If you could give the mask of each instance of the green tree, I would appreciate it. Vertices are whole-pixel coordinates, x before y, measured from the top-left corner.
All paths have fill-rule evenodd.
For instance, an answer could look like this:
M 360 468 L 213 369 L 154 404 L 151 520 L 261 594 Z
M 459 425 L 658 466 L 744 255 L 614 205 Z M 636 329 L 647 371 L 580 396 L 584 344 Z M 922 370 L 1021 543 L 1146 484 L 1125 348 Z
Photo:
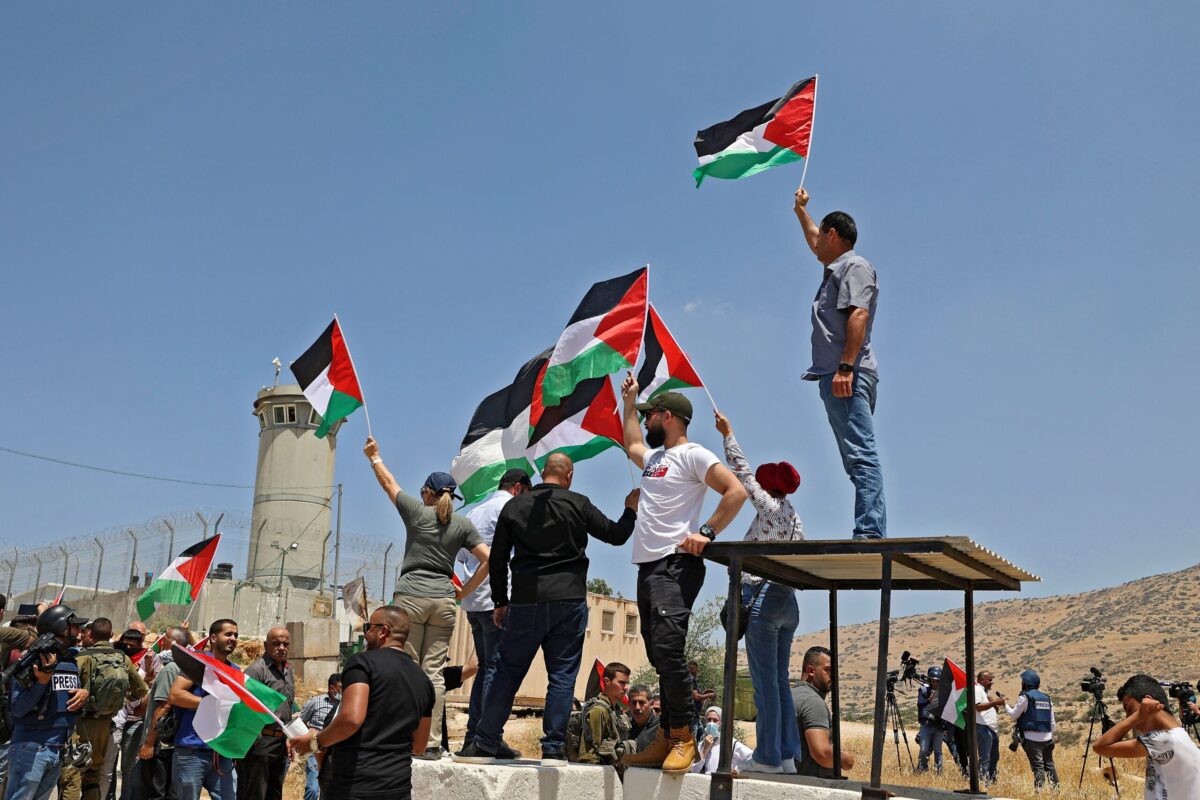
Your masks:
M 587 585 L 587 591 L 593 593 L 610 597 L 614 596 L 614 591 L 604 578 L 596 577 L 588 580 Z

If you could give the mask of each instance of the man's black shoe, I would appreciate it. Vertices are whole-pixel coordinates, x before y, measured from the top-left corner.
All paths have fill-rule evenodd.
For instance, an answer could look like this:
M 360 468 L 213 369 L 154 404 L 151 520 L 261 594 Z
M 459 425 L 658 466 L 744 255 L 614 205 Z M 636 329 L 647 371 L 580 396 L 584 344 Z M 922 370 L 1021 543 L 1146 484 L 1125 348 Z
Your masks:
M 515 760 L 521 758 L 521 753 L 507 744 L 502 738 L 495 755 L 497 761 L 504 761 Z
M 473 764 L 480 764 L 487 765 L 496 763 L 497 757 L 495 753 L 489 753 L 481 749 L 473 742 L 461 750 L 452 754 L 452 758 L 455 762 Z
M 428 761 L 435 761 L 440 760 L 443 754 L 443 751 L 441 747 L 429 747 L 421 754 L 412 756 L 417 759 Z

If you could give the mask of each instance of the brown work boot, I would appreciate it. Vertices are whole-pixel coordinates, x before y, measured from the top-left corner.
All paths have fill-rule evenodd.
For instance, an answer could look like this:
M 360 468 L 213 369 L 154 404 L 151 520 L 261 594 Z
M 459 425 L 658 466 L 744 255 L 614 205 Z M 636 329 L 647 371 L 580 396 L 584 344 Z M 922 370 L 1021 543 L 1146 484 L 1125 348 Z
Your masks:
M 658 768 L 662 766 L 663 762 L 671 751 L 671 745 L 666 735 L 664 725 L 660 725 L 656 737 L 644 751 L 624 755 L 622 763 L 630 767 L 649 768 Z
M 682 726 L 670 730 L 670 751 L 661 767 L 663 772 L 678 774 L 688 772 L 697 758 L 696 744 L 690 726 Z

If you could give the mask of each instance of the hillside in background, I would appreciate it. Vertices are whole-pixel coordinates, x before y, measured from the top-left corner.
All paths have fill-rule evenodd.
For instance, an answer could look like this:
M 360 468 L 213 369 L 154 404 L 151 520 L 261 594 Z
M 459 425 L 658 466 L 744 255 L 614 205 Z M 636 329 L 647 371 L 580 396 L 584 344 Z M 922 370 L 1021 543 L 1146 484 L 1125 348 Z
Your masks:
M 1058 704 L 1060 721 L 1087 720 L 1088 711 L 1078 684 L 1094 665 L 1109 679 L 1105 699 L 1114 718 L 1122 716 L 1114 692 L 1132 673 L 1145 672 L 1160 680 L 1182 680 L 1195 684 L 1200 677 L 1200 648 L 1197 643 L 1200 620 L 1200 564 L 1180 571 L 1147 577 L 1114 587 L 1072 595 L 993 601 L 976 605 L 976 667 L 994 672 L 995 687 L 1013 701 L 1019 691 L 1019 673 L 1033 667 L 1042 677 L 1042 687 Z M 888 667 L 895 670 L 904 649 L 919 659 L 921 673 L 947 656 L 965 667 L 962 607 L 947 611 L 892 619 Z M 841 693 L 846 718 L 865 719 L 871 714 L 877 641 L 877 623 L 841 627 L 839 638 Z M 798 676 L 804 651 L 814 644 L 828 645 L 828 629 L 798 636 L 792 647 L 792 674 Z M 906 715 L 915 708 L 915 687 L 898 700 Z M 824 610 L 826 594 L 800 592 L 801 605 L 817 600 Z

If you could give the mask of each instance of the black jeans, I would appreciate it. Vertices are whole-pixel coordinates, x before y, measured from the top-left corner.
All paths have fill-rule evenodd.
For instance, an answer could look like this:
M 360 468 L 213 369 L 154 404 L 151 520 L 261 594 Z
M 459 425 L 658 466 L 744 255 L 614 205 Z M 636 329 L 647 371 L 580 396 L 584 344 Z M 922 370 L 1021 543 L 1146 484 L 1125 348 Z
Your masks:
M 158 746 L 154 758 L 138 761 L 141 774 L 137 781 L 139 792 L 136 796 L 143 800 L 176 800 L 176 796 L 172 782 L 172 770 L 173 748 Z
M 703 584 L 706 569 L 702 558 L 682 553 L 676 553 L 656 561 L 639 564 L 637 595 L 641 632 L 649 661 L 658 674 L 664 721 L 669 728 L 690 727 L 694 714 L 685 646 L 692 607 Z
M 244 758 L 237 761 L 237 800 L 282 800 L 283 786 L 286 772 L 287 760 L 286 738 L 261 735 Z

